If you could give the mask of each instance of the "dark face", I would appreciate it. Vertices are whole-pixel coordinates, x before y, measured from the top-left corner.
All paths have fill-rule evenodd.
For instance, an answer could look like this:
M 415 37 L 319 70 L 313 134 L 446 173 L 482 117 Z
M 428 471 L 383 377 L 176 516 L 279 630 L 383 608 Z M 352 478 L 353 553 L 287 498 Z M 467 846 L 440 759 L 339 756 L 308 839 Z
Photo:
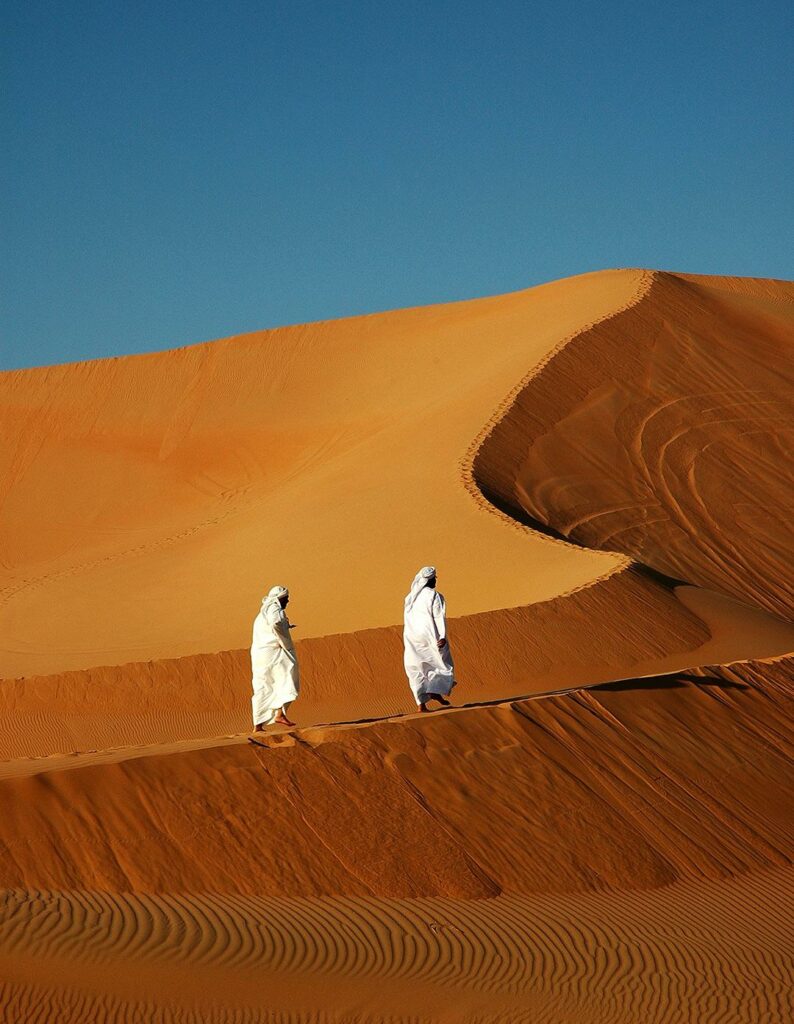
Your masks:
M 435 575 L 428 579 L 427 586 L 428 588 L 435 589 L 437 580 Z
M 278 599 L 283 610 L 285 608 L 289 602 L 289 597 L 288 595 L 281 597 Z

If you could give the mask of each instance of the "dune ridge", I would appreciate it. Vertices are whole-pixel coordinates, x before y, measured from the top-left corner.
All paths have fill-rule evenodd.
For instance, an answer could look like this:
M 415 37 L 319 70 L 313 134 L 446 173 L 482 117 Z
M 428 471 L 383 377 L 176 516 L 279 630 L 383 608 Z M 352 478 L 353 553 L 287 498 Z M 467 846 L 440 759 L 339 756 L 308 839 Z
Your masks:
M 0 1004 L 29 1022 L 94 1020 L 312 1022 L 333 1021 L 557 1021 L 784 1020 L 792 1005 L 792 836 L 786 825 L 794 750 L 791 658 L 625 683 L 388 723 L 309 730 L 271 739 L 270 751 L 240 746 L 196 756 L 148 757 L 127 766 L 126 778 L 101 767 L 40 777 L 27 785 L 27 803 L 41 818 L 11 821 L 25 860 L 1 862 L 4 891 L 0 916 Z M 422 815 L 443 825 L 433 839 L 393 798 L 399 778 Z M 402 827 L 386 836 L 369 827 L 391 810 Z M 332 765 L 336 789 L 324 799 L 316 784 Z M 390 857 L 374 858 L 359 844 L 391 842 Z M 388 888 L 407 884 L 428 889 L 427 895 L 387 895 Z M 126 862 L 124 881 L 90 873 Z M 148 876 L 131 873 L 137 849 L 146 854 Z M 4 819 L 9 794 L 22 780 L 0 782 Z M 62 810 L 75 794 L 81 796 L 78 819 Z M 126 822 L 109 858 L 100 847 Z M 240 788 L 252 771 L 272 781 Z M 118 789 L 130 784 L 145 814 Z M 325 840 L 307 851 L 307 813 L 311 835 Z M 202 806 L 185 798 L 189 778 Z M 340 793 L 356 813 L 350 820 L 339 803 Z M 160 849 L 165 835 L 178 840 L 176 848 Z M 427 849 L 442 853 L 427 871 Z M 131 817 L 114 813 L 113 805 L 136 811 Z M 203 875 L 214 862 L 214 885 Z
M 688 669 L 694 665 L 784 655 L 794 648 L 794 627 L 735 602 L 689 588 L 666 588 L 649 580 L 633 566 L 575 594 L 532 605 L 450 620 L 460 683 L 459 699 L 471 703 L 614 680 L 625 677 Z M 3 682 L 0 686 L 0 775 L 45 770 L 52 755 L 112 749 L 124 746 L 171 743 L 241 733 L 249 727 L 250 659 L 246 649 L 149 663 L 123 665 Z M 400 628 L 396 627 L 297 641 L 305 687 L 299 706 L 301 724 L 394 716 L 413 709 L 403 673 Z M 633 609 L 618 631 L 607 626 L 616 606 Z M 25 763 L 29 759 L 42 759 L 39 765 Z M 606 624 L 594 631 L 592 623 Z
M 653 285 L 656 275 L 654 271 L 640 270 L 635 289 L 622 303 L 588 322 L 569 334 L 559 339 L 512 387 L 496 406 L 469 446 L 461 462 L 460 470 L 464 486 L 478 506 L 508 525 L 522 529 L 522 519 L 517 508 L 507 513 L 485 493 L 477 475 L 487 475 L 483 470 L 484 463 L 496 462 L 496 467 L 489 467 L 491 473 L 498 473 L 499 460 L 504 458 L 504 452 L 499 451 L 499 443 L 506 435 L 509 439 L 508 448 L 513 450 L 513 437 L 505 431 L 506 421 L 515 414 L 516 404 L 532 381 L 571 343 L 603 327 L 626 313 L 645 298 Z M 559 544 L 568 543 L 564 537 L 546 537 Z M 621 569 L 611 567 L 605 571 L 605 576 Z
M 790 620 L 794 607 L 790 580 L 793 477 L 791 471 L 794 377 L 790 347 L 794 336 L 794 283 L 690 276 L 656 273 L 638 301 L 578 334 L 511 395 L 509 409 L 493 424 L 472 458 L 472 474 L 480 489 L 584 546 L 621 552 L 670 576 L 733 595 Z
M 669 592 L 629 569 L 577 594 L 527 606 L 456 618 L 449 623 L 459 677 L 467 701 L 498 699 L 518 693 L 615 678 L 637 670 L 650 672 L 672 657 L 681 668 L 692 664 L 692 654 L 712 636 L 709 624 Z M 137 743 L 172 741 L 246 730 L 249 722 L 251 683 L 248 649 L 153 662 L 113 666 L 3 682 L 0 686 L 0 760 Z M 394 715 L 412 708 L 403 670 L 401 627 L 391 627 L 296 641 L 305 686 L 300 706 L 303 723 Z M 594 633 L 590 626 L 621 604 L 633 606 L 634 614 L 620 635 Z M 794 644 L 794 628 L 790 638 L 783 637 L 784 649 Z M 741 640 L 734 645 L 734 653 L 746 653 Z M 481 654 L 486 644 L 491 654 L 485 663 Z

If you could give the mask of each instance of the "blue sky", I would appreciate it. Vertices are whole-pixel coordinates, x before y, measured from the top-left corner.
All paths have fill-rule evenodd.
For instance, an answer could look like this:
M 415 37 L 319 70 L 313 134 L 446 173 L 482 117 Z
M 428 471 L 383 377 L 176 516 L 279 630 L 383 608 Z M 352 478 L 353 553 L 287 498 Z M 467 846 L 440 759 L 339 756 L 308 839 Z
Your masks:
M 254 2 L 17 3 L 3 14 L 2 303 L 0 369 L 166 348 L 272 326 L 505 292 L 581 272 L 617 266 L 643 266 L 708 273 L 792 277 L 794 80 L 789 67 L 794 21 L 791 2 L 645 4 L 544 2 Z

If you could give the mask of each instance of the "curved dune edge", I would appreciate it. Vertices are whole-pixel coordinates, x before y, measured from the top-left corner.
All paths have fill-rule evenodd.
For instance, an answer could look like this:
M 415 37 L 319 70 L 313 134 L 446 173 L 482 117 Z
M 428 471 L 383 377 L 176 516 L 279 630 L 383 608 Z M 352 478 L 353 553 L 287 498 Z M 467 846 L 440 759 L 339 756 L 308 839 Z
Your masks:
M 492 423 L 471 457 L 469 472 L 478 489 L 586 547 L 621 552 L 671 576 L 732 595 L 788 619 L 794 617 L 789 571 L 794 557 L 790 533 L 792 478 L 786 453 L 794 434 L 790 396 L 794 383 L 794 283 L 746 279 L 708 278 L 655 272 L 635 302 L 577 334 L 512 392 L 502 416 Z
M 402 595 L 418 564 L 431 559 L 443 569 L 444 589 L 455 613 L 465 615 L 551 599 L 621 563 L 619 556 L 562 548 L 482 513 L 460 486 L 460 457 L 509 388 L 566 335 L 621 305 L 636 289 L 640 271 L 604 271 L 494 298 L 269 331 L 158 354 L 0 374 L 0 420 L 10 446 L 0 454 L 0 496 L 4 510 L 0 540 L 0 676 L 9 678 L 242 647 L 262 593 L 274 579 L 289 582 L 304 637 L 331 635 L 390 625 L 399 618 Z
M 498 443 L 518 401 L 527 388 L 564 349 L 573 342 L 586 338 L 588 334 L 618 318 L 644 299 L 653 285 L 656 272 L 641 269 L 635 290 L 624 303 L 598 317 L 562 338 L 515 384 L 500 402 L 469 446 L 460 464 L 460 472 L 464 487 L 479 508 L 496 517 L 503 523 L 525 531 L 531 530 L 519 518 L 504 511 L 486 496 L 477 478 L 477 470 L 486 458 L 497 459 Z M 623 561 L 605 570 L 603 574 L 582 586 L 593 586 L 628 567 L 633 560 L 627 557 Z M 541 533 L 541 537 L 548 543 L 578 547 L 560 536 L 551 536 Z

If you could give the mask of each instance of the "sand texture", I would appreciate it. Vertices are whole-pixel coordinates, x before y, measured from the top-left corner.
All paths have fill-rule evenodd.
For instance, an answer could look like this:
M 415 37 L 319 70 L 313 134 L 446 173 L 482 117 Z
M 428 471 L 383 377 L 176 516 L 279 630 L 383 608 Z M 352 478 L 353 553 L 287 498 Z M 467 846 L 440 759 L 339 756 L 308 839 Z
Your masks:
M 458 1021 L 785 1020 L 792 1007 L 792 753 L 794 749 L 790 666 L 757 664 L 707 676 L 631 682 L 354 728 L 334 727 L 272 739 L 268 751 L 243 743 L 208 751 L 153 756 L 3 782 L 0 792 L 8 844 L 0 869 L 7 890 L 0 933 L 1 1002 L 30 1021 L 69 1020 Z
M 792 492 L 794 284 L 626 270 L 584 275 L 507 296 L 263 332 L 161 353 L 0 374 L 0 1021 L 43 1024 L 288 1024 L 591 1024 L 788 1022 L 794 1014 L 794 703 Z M 294 711 L 301 727 L 250 739 L 249 629 L 263 593 L 276 581 L 289 585 L 304 689 Z M 416 715 L 401 666 L 401 597 L 421 564 L 438 565 L 459 681 L 452 709 Z
M 477 454 L 474 474 L 482 488 L 583 546 L 622 552 L 668 575 L 737 596 L 790 619 L 794 613 L 792 522 L 794 518 L 794 396 L 791 349 L 794 326 L 794 285 L 785 282 L 656 274 L 644 296 L 620 314 L 582 333 L 525 386 Z

